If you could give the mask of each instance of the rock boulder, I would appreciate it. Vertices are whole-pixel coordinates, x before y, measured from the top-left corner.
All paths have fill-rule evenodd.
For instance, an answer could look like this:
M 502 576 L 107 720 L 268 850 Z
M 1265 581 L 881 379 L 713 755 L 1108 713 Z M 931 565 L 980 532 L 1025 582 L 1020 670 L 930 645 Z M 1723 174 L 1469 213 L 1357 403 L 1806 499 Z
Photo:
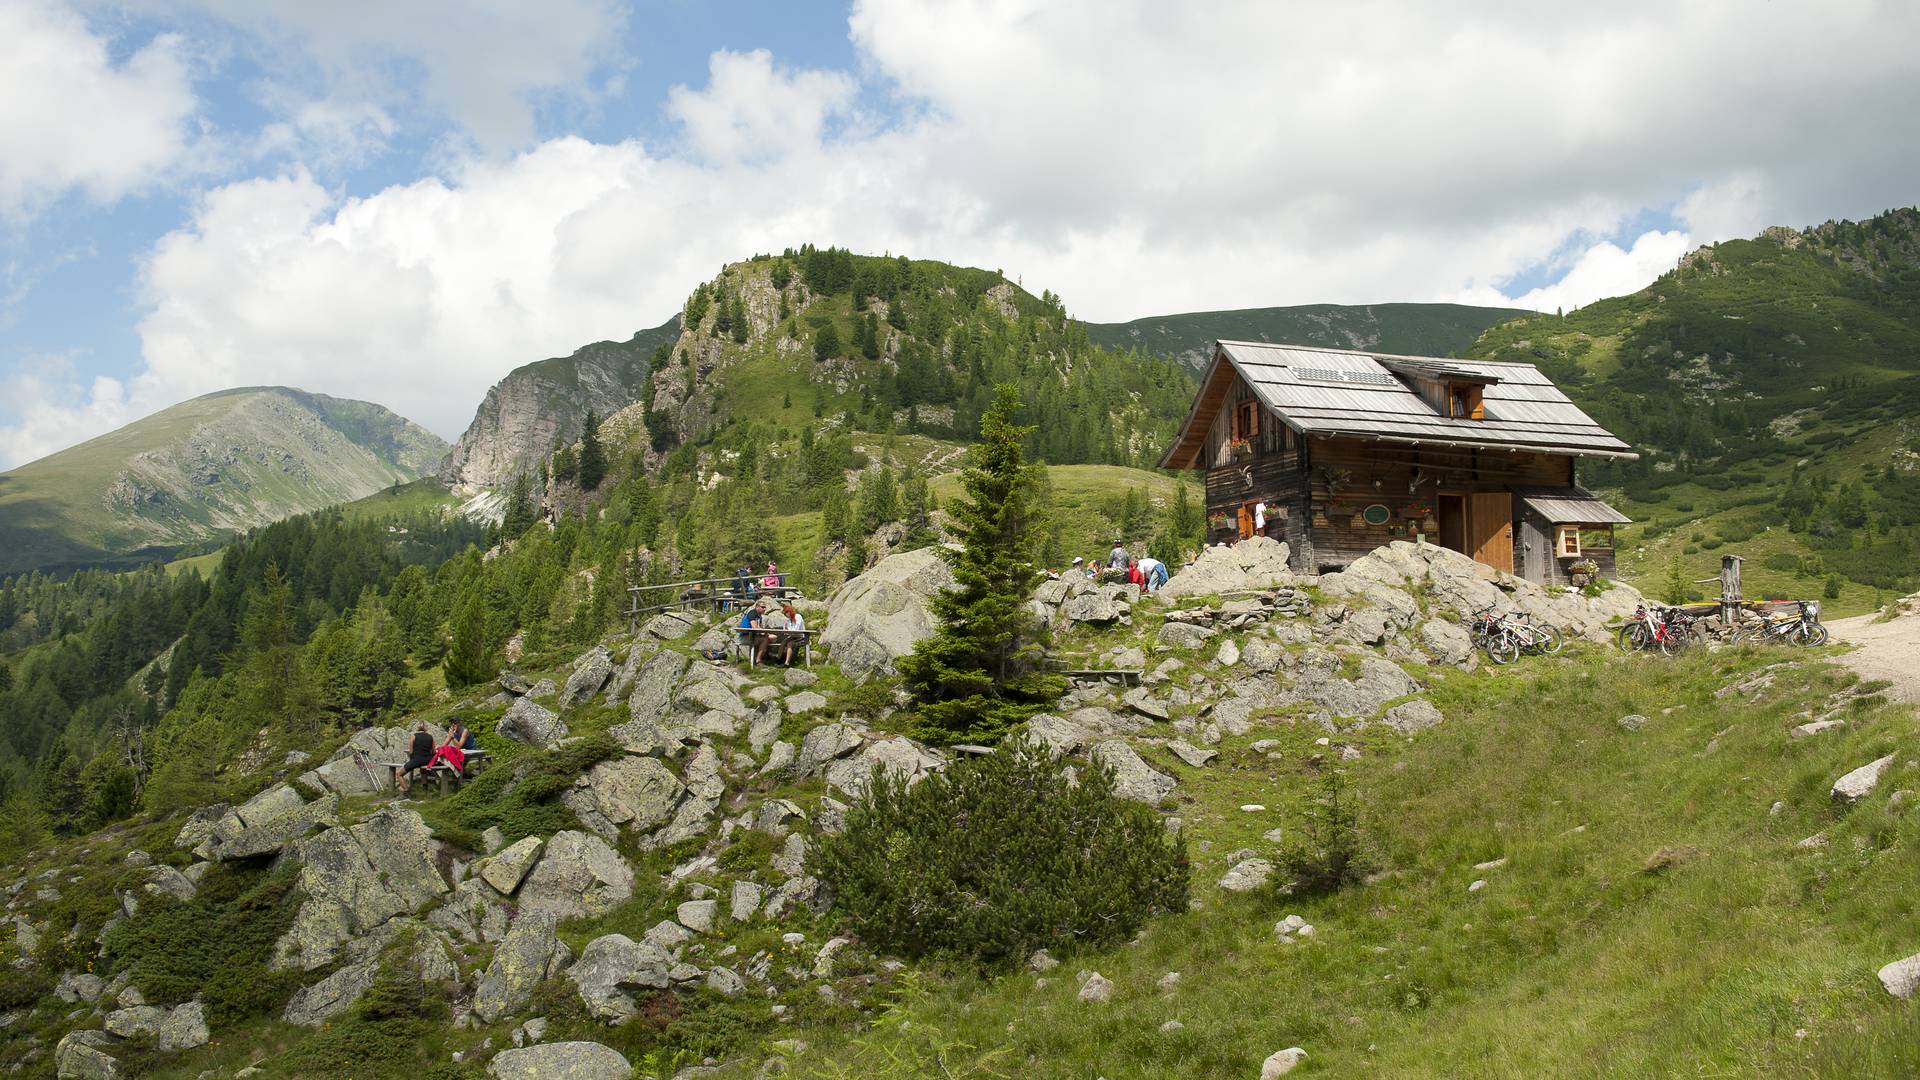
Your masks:
M 928 606 L 928 598 L 954 584 L 953 572 L 937 548 L 926 548 L 889 556 L 837 589 L 828 602 L 828 623 L 820 639 L 844 673 L 860 680 L 877 673 L 893 674 L 895 661 L 911 653 L 917 643 L 938 629 Z

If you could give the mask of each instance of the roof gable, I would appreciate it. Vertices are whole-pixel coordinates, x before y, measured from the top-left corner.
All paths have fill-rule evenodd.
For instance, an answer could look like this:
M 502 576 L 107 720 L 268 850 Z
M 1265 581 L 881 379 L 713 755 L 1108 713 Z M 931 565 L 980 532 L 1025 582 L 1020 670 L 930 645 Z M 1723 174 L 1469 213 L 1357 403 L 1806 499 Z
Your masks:
M 1524 363 L 1413 357 L 1258 342 L 1218 341 L 1213 362 L 1185 425 L 1162 460 L 1162 467 L 1193 467 L 1218 403 L 1203 407 L 1208 398 L 1224 392 L 1223 367 L 1238 375 L 1281 420 L 1304 435 L 1342 435 L 1404 443 L 1437 443 L 1577 455 L 1635 457 L 1630 447 L 1578 408 L 1534 366 Z M 1403 375 L 1476 382 L 1483 386 L 1484 417 L 1478 420 L 1443 416 L 1399 376 Z

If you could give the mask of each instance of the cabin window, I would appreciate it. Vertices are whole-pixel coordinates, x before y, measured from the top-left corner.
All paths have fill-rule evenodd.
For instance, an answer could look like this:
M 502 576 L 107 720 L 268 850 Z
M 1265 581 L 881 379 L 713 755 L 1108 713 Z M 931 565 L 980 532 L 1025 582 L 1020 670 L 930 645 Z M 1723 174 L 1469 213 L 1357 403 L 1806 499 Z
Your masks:
M 1258 434 L 1258 406 L 1255 401 L 1247 400 L 1239 403 L 1235 411 L 1232 434 L 1235 440 L 1249 439 Z
M 1477 384 L 1454 383 L 1449 385 L 1449 416 L 1453 418 L 1472 419 L 1484 419 L 1483 387 Z
M 1556 552 L 1561 557 L 1578 557 L 1582 554 L 1581 537 L 1582 531 L 1579 525 L 1557 525 Z

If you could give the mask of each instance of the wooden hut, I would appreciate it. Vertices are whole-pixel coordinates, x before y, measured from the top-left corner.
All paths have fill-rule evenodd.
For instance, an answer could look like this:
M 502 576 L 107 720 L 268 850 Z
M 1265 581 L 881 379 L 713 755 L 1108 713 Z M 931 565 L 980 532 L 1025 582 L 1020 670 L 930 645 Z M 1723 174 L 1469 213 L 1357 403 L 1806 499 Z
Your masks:
M 1290 544 L 1290 561 L 1297 570 L 1330 572 L 1395 539 L 1439 544 L 1537 582 L 1567 582 L 1569 565 L 1591 559 L 1605 576 L 1613 574 L 1612 526 L 1630 520 L 1576 484 L 1575 461 L 1582 456 L 1636 458 L 1631 448 L 1581 411 L 1536 368 L 1525 363 L 1428 358 L 1255 342 L 1219 341 L 1187 419 L 1159 465 L 1205 471 L 1209 542 L 1231 542 L 1260 532 Z

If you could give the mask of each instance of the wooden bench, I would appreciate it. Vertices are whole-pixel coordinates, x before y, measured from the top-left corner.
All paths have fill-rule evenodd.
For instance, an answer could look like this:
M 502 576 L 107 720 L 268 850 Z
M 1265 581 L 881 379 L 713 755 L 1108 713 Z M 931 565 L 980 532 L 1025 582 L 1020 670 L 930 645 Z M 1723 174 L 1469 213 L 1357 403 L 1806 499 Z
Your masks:
M 482 748 L 465 752 L 465 770 L 456 770 L 443 761 L 421 770 L 420 782 L 435 782 L 440 794 L 445 795 L 452 789 L 484 770 L 489 758 L 488 752 Z M 395 761 L 377 761 L 372 763 L 386 770 L 387 777 L 391 778 L 395 770 L 403 768 L 406 763 L 404 759 Z
M 801 643 L 804 663 L 807 668 L 811 669 L 811 641 L 820 631 L 809 629 L 799 630 L 756 627 L 752 628 L 742 628 L 735 626 L 732 631 L 736 634 L 799 635 L 802 639 Z M 736 638 L 736 646 L 743 648 L 751 668 L 757 665 L 757 647 L 747 647 Z
M 1078 681 L 1100 681 L 1104 682 L 1117 680 L 1124 685 L 1138 685 L 1143 673 L 1140 669 L 1067 669 L 1062 672 L 1070 679 Z

